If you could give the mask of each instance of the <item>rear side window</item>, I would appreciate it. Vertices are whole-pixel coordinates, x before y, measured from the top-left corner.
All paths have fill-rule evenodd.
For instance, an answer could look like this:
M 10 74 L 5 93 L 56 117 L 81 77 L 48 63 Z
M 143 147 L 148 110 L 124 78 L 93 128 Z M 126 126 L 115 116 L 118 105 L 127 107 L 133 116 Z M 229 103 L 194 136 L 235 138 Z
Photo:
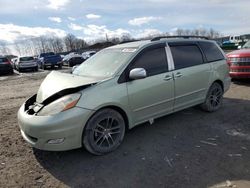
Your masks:
M 195 45 L 187 45 L 181 46 L 177 45 L 179 46 L 170 46 L 175 66 L 175 69 L 180 69 L 184 68 L 198 65 L 203 64 L 203 57 L 199 48 Z
M 130 69 L 131 70 L 134 68 L 143 68 L 146 70 L 147 74 L 147 76 L 151 76 L 163 73 L 168 71 L 168 68 L 166 55 L 165 48 L 161 47 L 163 48 L 150 49 L 146 51 L 139 55 L 133 64 Z
M 208 62 L 211 62 L 220 60 L 225 59 L 224 55 L 222 54 L 220 50 L 214 43 L 210 42 L 199 42 L 201 48 L 205 55 Z

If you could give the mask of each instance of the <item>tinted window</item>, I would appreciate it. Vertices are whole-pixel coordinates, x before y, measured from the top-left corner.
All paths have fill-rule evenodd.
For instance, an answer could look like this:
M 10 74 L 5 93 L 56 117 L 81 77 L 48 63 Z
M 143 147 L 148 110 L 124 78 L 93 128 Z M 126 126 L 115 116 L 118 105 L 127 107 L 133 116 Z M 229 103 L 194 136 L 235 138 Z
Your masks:
M 199 43 L 205 55 L 208 62 L 211 62 L 220 60 L 225 59 L 225 58 L 221 52 L 215 44 L 210 42 L 201 42 Z
M 0 58 L 0 63 L 3 62 L 8 62 L 8 59 L 6 58 Z
M 21 56 L 20 61 L 30 61 L 35 59 L 32 57 L 22 57 Z
M 50 52 L 46 53 L 42 53 L 40 56 L 40 57 L 44 57 L 56 55 L 54 54 L 56 53 Z
M 167 71 L 168 70 L 167 61 L 166 55 L 165 48 L 159 48 L 155 49 L 151 49 L 146 51 L 139 55 L 139 56 L 135 61 L 130 69 L 131 70 L 134 68 L 143 68 L 146 70 L 147 74 L 147 76 L 150 76 L 162 73 Z
M 195 45 L 187 45 L 185 46 L 170 46 L 174 62 L 175 66 L 175 69 L 180 69 L 188 67 L 193 66 L 199 65 L 203 63 L 203 58 L 200 49 Z

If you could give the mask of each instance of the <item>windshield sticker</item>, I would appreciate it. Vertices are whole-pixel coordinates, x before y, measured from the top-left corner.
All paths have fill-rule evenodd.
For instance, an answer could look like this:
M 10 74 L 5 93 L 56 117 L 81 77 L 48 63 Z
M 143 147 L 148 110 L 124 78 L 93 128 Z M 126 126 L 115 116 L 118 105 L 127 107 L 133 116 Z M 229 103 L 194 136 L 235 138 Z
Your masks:
M 138 49 L 132 48 L 126 48 L 121 51 L 123 52 L 127 52 L 132 53 L 136 51 Z

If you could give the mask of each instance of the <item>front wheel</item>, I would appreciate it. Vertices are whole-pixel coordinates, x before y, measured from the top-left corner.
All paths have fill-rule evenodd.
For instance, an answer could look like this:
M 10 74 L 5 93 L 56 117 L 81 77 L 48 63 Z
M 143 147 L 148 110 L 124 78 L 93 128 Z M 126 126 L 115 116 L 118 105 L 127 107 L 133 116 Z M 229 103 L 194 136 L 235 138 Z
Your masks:
M 83 144 L 88 151 L 93 154 L 98 155 L 103 155 L 105 154 L 113 151 L 120 145 L 123 140 L 125 132 L 125 122 L 121 114 L 118 112 L 112 109 L 102 109 L 94 114 L 90 119 L 86 125 L 83 135 Z
M 215 82 L 216 83 L 213 83 L 211 87 L 210 87 L 206 97 L 206 99 L 205 101 L 201 106 L 202 109 L 208 112 L 213 112 L 217 110 L 221 107 L 223 99 L 223 91 L 222 87 L 219 83 Z

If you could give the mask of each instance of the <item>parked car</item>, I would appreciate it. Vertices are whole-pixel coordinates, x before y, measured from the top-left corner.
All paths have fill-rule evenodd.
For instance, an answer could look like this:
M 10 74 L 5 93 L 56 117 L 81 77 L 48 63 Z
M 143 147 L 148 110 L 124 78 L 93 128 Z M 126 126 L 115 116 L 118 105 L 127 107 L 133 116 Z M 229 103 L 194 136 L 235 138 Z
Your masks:
M 72 67 L 76 65 L 78 65 L 85 61 L 85 60 L 81 55 L 75 54 L 73 55 L 72 55 L 69 57 L 64 59 L 63 61 L 63 65 L 67 66 Z
M 230 76 L 233 78 L 250 78 L 250 41 L 249 41 L 241 48 L 243 49 L 237 50 L 227 54 L 228 60 L 230 67 Z
M 5 57 L 0 56 L 0 75 L 5 74 L 13 74 L 13 68 L 10 61 Z
M 56 54 L 53 52 L 50 52 L 46 53 L 41 53 L 38 57 L 38 61 L 39 65 L 42 69 L 46 69 L 48 67 L 54 68 L 56 66 L 61 69 L 62 67 L 62 59 L 60 55 Z
M 89 58 L 95 54 L 96 54 L 96 51 L 85 51 L 87 52 L 83 52 L 82 55 L 82 56 L 84 59 L 85 60 Z
M 20 72 L 24 70 L 29 70 L 38 71 L 38 64 L 36 60 L 33 58 L 35 57 L 29 56 L 25 57 L 19 57 L 15 60 L 14 61 L 14 65 L 15 69 L 19 71 Z
M 102 50 L 73 70 L 73 75 L 54 71 L 47 76 L 41 85 L 37 93 L 26 101 L 18 111 L 18 120 L 23 138 L 34 147 L 44 150 L 68 150 L 84 146 L 90 152 L 97 155 L 105 154 L 114 150 L 122 143 L 125 133 L 125 129 L 130 129 L 144 122 L 153 123 L 156 118 L 200 104 L 202 109 L 208 112 L 213 112 L 219 109 L 222 104 L 223 95 L 229 88 L 230 83 L 229 70 L 224 52 L 220 48 L 214 41 L 197 39 L 162 39 L 158 38 L 150 41 L 143 41 L 121 44 Z

